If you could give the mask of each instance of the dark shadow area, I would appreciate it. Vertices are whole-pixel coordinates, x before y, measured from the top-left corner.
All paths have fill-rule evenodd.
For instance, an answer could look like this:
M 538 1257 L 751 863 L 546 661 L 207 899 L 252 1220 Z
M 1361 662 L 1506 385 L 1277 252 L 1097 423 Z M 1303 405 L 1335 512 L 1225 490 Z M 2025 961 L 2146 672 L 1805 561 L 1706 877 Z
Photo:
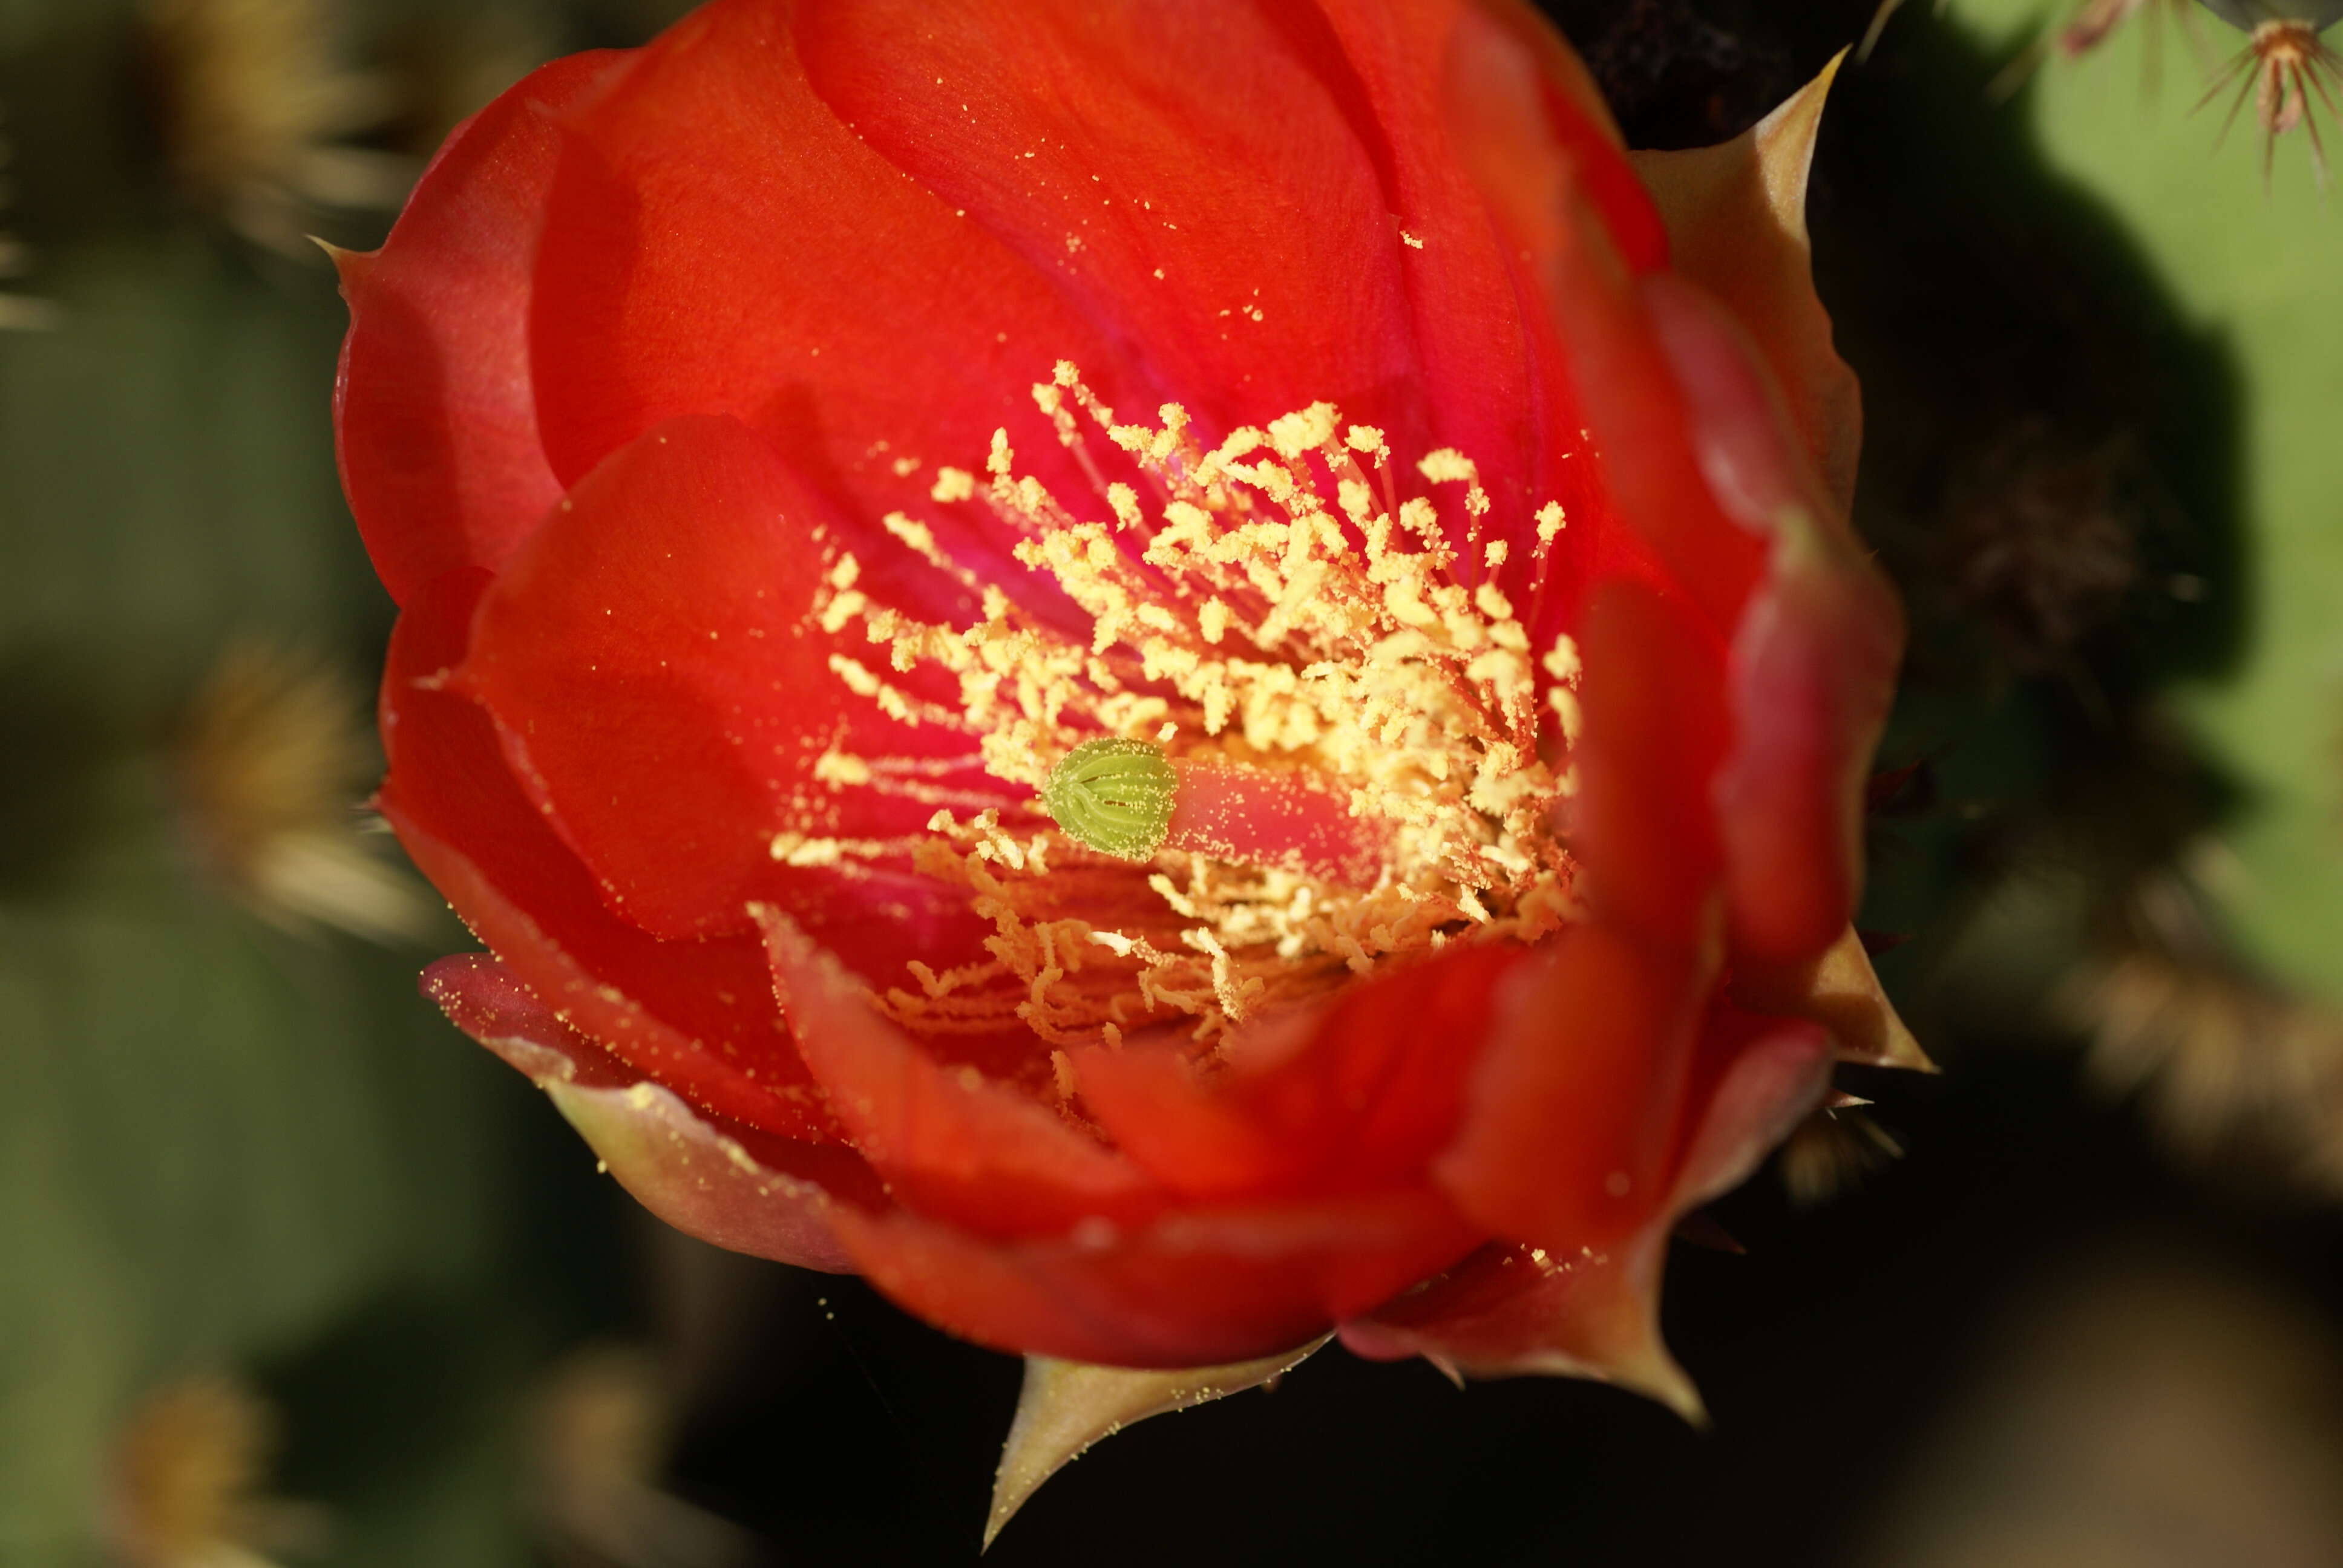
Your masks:
M 0 899 L 20 900 L 55 890 L 78 859 L 102 841 L 122 813 L 109 789 L 108 770 L 121 757 L 127 744 L 114 702 L 60 650 L 28 648 L 0 659 Z
M 317 1342 L 265 1370 L 260 1381 L 285 1423 L 283 1484 L 288 1495 L 326 1500 L 339 1507 L 362 1507 L 373 1498 L 397 1496 L 499 1415 L 518 1386 L 507 1341 L 520 1329 L 493 1301 L 402 1291 L 365 1304 Z
M 2126 1112 L 2089 1103 L 2058 1053 L 2001 1053 L 1892 1097 L 1895 1121 L 1916 1155 L 1838 1205 L 1800 1213 L 1763 1181 L 1728 1200 L 1720 1214 L 1746 1256 L 1679 1247 L 1672 1263 L 1668 1336 L 1709 1397 L 1715 1427 L 1697 1434 L 1654 1405 L 1596 1385 L 1532 1379 L 1453 1389 L 1424 1365 L 1371 1365 L 1333 1352 L 1307 1363 L 1275 1389 L 1141 1424 L 1101 1445 L 1041 1491 L 985 1560 L 1008 1565 L 1411 1564 L 1459 1559 L 1607 1565 L 1826 1564 L 1850 1559 L 1935 1417 L 1973 1380 L 1985 1332 L 2031 1281 L 2107 1238 L 2140 1237 L 2281 1279 L 2331 1316 L 2343 1307 L 2343 1221 L 2212 1194 L 2180 1179 Z M 915 1325 L 854 1282 L 800 1275 L 802 1289 L 774 1326 L 796 1353 L 745 1359 L 721 1416 L 698 1422 L 678 1463 L 689 1495 L 749 1524 L 789 1561 L 973 1563 L 990 1468 L 1014 1399 L 1016 1366 Z

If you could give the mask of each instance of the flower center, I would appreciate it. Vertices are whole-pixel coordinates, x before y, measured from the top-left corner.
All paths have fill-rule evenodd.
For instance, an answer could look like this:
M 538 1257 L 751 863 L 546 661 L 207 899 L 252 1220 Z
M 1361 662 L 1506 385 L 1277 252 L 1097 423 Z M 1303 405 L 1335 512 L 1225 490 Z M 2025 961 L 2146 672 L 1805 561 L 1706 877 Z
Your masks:
M 1538 513 L 1535 540 L 1482 539 L 1489 501 L 1469 458 L 1442 449 L 1415 465 L 1429 486 L 1461 492 L 1461 519 L 1423 497 L 1401 499 L 1386 438 L 1321 403 L 1204 449 L 1176 404 L 1153 426 L 1121 423 L 1063 363 L 1034 397 L 1094 486 L 1108 517 L 1086 521 L 1016 467 L 1004 433 L 995 436 L 986 477 L 946 467 L 931 493 L 939 506 L 982 505 L 1019 533 L 1016 558 L 1048 576 L 1090 622 L 1088 638 L 1070 634 L 950 561 L 925 524 L 897 513 L 889 531 L 981 597 L 982 619 L 962 628 L 918 621 L 866 596 L 855 558 L 839 556 L 813 612 L 833 638 L 856 622 L 887 654 L 888 676 L 840 650 L 830 667 L 852 690 L 901 720 L 948 726 L 971 739 L 991 775 L 1037 791 L 1039 812 L 936 813 L 913 859 L 924 872 L 960 884 L 995 929 L 985 960 L 939 972 L 921 965 L 880 1000 L 900 1023 L 926 1033 L 980 1033 L 1021 1022 L 1055 1044 L 1118 1041 L 1136 1030 L 1183 1028 L 1200 1039 L 1396 958 L 1460 939 L 1535 940 L 1574 914 L 1562 810 L 1574 786 L 1566 760 L 1577 727 L 1578 654 L 1565 635 L 1534 659 L 1530 633 L 1496 579 L 1517 542 L 1530 548 L 1534 595 L 1564 519 L 1557 505 Z M 833 782 L 909 776 L 908 759 L 825 758 Z

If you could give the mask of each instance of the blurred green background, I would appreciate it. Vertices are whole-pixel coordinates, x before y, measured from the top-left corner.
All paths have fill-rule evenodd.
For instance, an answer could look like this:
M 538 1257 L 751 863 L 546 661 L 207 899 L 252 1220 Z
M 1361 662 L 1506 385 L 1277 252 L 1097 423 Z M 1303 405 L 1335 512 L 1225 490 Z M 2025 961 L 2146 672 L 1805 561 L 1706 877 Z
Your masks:
M 1452 1393 L 1427 1372 L 1319 1359 L 1279 1392 L 1139 1429 L 1048 1487 L 994 1553 L 1006 1563 L 1423 1562 L 1469 1538 L 1542 1562 L 2318 1563 L 2343 1560 L 2342 1254 L 2343 942 L 2343 231 L 2295 130 L 2263 178 L 2261 133 L 2189 108 L 2238 34 L 2157 0 L 2079 59 L 2052 53 L 2009 98 L 1994 80 L 2067 10 L 2026 0 L 1908 5 L 1838 85 L 1813 192 L 1818 277 L 1870 412 L 1858 520 L 1907 594 L 1915 644 L 1875 803 L 1875 886 L 1862 921 L 1946 1080 L 1865 1083 L 1876 1109 L 1803 1132 L 1787 1172 L 1808 1213 L 1767 1182 L 1725 1205 L 1750 1258 L 1682 1257 L 1669 1329 L 1720 1416 L 1707 1439 L 1607 1390 L 1536 1383 Z M 709 1253 L 637 1214 L 527 1084 L 449 1030 L 413 990 L 421 962 L 470 943 L 366 826 L 367 690 L 391 620 L 336 487 L 327 401 L 342 310 L 310 234 L 363 248 L 445 130 L 534 62 L 573 48 L 638 42 L 684 7 L 665 0 L 0 0 L 0 1564 L 316 1563 L 447 1565 L 968 1561 L 1016 1368 L 911 1325 L 858 1286 Z M 1641 146 L 1694 146 L 1735 134 L 1865 29 L 1869 0 L 1560 0 L 1553 5 Z M 1853 1171 L 1900 1141 L 1909 1156 L 1846 1192 Z

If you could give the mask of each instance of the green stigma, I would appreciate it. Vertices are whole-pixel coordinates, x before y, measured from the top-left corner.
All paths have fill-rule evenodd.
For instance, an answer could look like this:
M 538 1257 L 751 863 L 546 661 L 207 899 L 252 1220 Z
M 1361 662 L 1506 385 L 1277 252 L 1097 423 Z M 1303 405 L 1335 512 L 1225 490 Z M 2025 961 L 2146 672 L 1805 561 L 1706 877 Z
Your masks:
M 1164 749 L 1145 740 L 1103 737 L 1079 744 L 1053 768 L 1041 789 L 1041 807 L 1069 836 L 1089 848 L 1117 858 L 1137 861 L 1151 860 L 1164 841 L 1174 809 L 1175 777 Z

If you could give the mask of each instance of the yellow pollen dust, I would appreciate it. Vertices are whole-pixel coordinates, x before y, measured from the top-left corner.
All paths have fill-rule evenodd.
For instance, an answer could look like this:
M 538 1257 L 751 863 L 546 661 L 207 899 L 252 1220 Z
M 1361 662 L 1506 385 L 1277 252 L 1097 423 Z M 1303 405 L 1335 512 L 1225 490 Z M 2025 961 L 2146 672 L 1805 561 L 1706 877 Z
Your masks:
M 920 621 L 869 598 L 851 556 L 839 556 L 810 614 L 848 644 L 858 623 L 872 652 L 830 659 L 849 690 L 905 723 L 945 727 L 970 741 L 993 778 L 1040 790 L 1055 763 L 1082 741 L 1114 735 L 1161 744 L 1173 759 L 1310 771 L 1390 847 L 1383 877 L 1370 889 L 1172 850 L 1137 867 L 1072 842 L 1038 809 L 937 811 L 910 855 L 918 870 L 960 887 L 993 930 L 982 960 L 940 971 L 919 962 L 880 1002 L 904 1027 L 930 1035 L 988 1033 L 1022 1023 L 1056 1046 L 1121 1042 L 1141 1031 L 1180 1029 L 1199 1040 L 1451 940 L 1534 941 L 1576 915 L 1559 816 L 1574 789 L 1566 757 L 1577 729 L 1578 652 L 1566 638 L 1536 652 L 1513 602 L 1495 583 L 1508 547 L 1478 538 L 1490 502 L 1471 458 L 1447 448 L 1424 456 L 1415 469 L 1462 524 L 1455 548 L 1440 501 L 1402 495 L 1386 437 L 1322 402 L 1205 447 L 1179 405 L 1165 405 L 1154 423 L 1122 422 L 1064 362 L 1033 397 L 1096 494 L 1071 502 L 1020 473 L 1005 431 L 994 436 L 983 475 L 940 467 L 937 503 L 982 505 L 1016 533 L 1015 558 L 1050 578 L 1088 621 L 1087 635 L 1070 633 L 944 560 L 925 524 L 890 517 L 893 535 L 981 596 L 980 618 L 965 627 Z M 833 754 L 820 770 L 831 789 L 900 788 L 908 761 Z M 1538 515 L 1537 572 L 1562 522 L 1552 506 Z M 775 855 L 830 854 L 830 844 L 788 836 Z M 1109 480 L 1101 457 L 1140 481 Z

